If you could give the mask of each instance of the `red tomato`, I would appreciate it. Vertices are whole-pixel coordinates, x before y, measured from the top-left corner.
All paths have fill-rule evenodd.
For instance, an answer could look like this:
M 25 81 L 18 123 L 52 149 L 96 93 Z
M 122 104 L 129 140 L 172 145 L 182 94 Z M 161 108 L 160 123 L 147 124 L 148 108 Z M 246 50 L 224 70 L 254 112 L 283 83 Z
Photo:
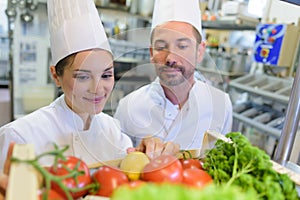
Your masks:
M 201 161 L 197 159 L 193 159 L 189 158 L 191 159 L 180 159 L 180 161 L 182 165 L 183 169 L 194 168 L 203 169 L 202 166 Z
M 66 199 L 54 190 L 50 190 L 49 192 L 48 190 L 48 193 L 46 197 L 47 200 L 64 200 Z M 39 200 L 43 200 L 43 195 L 45 191 L 41 190 L 39 190 Z
M 212 177 L 205 171 L 200 169 L 192 168 L 188 168 L 183 171 L 183 181 L 182 181 L 184 184 L 198 188 L 202 188 L 208 184 L 212 183 L 213 181 Z
M 67 161 L 60 160 L 59 159 L 58 164 L 55 168 L 55 166 L 51 166 L 49 170 L 49 172 L 55 175 L 60 176 L 64 176 L 70 173 L 71 172 L 68 171 L 77 169 L 77 171 L 81 171 L 85 173 L 83 174 L 75 177 L 63 179 L 62 183 L 69 188 L 82 188 L 86 186 L 92 182 L 92 180 L 90 174 L 89 169 L 85 162 L 84 162 L 78 158 L 72 156 L 68 156 L 66 160 Z M 81 197 L 87 193 L 89 191 L 85 190 L 81 190 L 83 191 L 73 192 L 71 194 L 74 199 Z M 52 188 L 59 193 L 65 197 L 65 192 L 61 189 L 59 185 L 55 183 L 52 183 Z
M 129 182 L 128 178 L 125 173 L 118 169 L 110 166 L 108 166 L 104 165 L 106 166 L 101 166 L 92 176 L 95 182 L 96 182 L 99 184 L 99 188 L 94 195 L 104 196 L 106 197 L 110 197 L 114 189 L 123 184 L 125 184 Z
M 183 178 L 182 173 L 183 169 L 181 164 L 179 160 L 174 156 L 170 155 L 161 155 L 156 158 L 152 159 L 144 168 L 141 175 L 141 179 L 145 181 L 158 182 L 166 182 L 164 181 L 175 183 L 179 183 L 181 182 Z

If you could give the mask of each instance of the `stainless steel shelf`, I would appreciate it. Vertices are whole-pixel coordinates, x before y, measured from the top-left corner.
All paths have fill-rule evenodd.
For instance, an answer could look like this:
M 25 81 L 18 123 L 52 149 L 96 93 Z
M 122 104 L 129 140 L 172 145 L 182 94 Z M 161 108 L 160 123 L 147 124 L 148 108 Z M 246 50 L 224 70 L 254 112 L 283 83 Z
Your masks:
M 138 14 L 133 14 L 129 12 L 130 8 L 127 6 L 115 3 L 109 3 L 109 4 L 104 6 L 98 5 L 96 4 L 97 9 L 99 9 L 101 13 L 101 10 L 113 10 L 118 12 L 122 12 L 137 18 L 145 21 L 150 22 L 152 21 L 152 17 L 150 16 L 145 16 Z
M 257 129 L 261 131 L 267 133 L 265 134 L 271 135 L 278 139 L 280 138 L 281 130 L 279 129 L 274 128 L 270 126 L 260 123 L 250 118 L 249 118 L 237 113 L 233 113 L 233 117 L 241 122 L 246 123 L 246 124 L 256 128 Z
M 255 74 L 250 74 L 243 76 L 233 80 L 229 83 L 230 87 L 232 87 L 249 93 L 254 94 L 286 104 L 288 104 L 289 100 L 289 98 L 292 87 L 293 80 L 289 80 L 275 77 L 268 76 L 263 74 L 259 75 Z
M 237 72 L 223 71 L 215 69 L 208 68 L 206 67 L 201 67 L 200 65 L 199 70 L 200 72 L 204 72 L 218 74 L 225 76 L 234 77 L 238 77 L 246 74 L 244 73 L 246 72 Z
M 276 77 L 269 76 L 264 74 L 248 74 L 233 80 L 229 82 L 229 88 L 234 89 L 243 93 L 246 92 L 249 94 L 249 101 L 242 104 L 238 104 L 233 106 L 233 118 L 240 122 L 244 124 L 252 127 L 264 133 L 274 137 L 274 138 L 279 139 L 282 131 L 285 119 L 285 109 L 279 109 L 278 106 L 279 104 L 283 108 L 288 105 L 289 101 L 290 94 L 292 89 L 293 80 L 284 79 Z M 258 96 L 260 100 L 255 103 L 254 102 L 257 98 Z M 265 105 L 266 101 L 268 103 Z
M 250 126 L 254 127 L 259 130 L 278 139 L 280 136 L 284 121 L 284 113 L 280 111 L 276 110 L 269 106 L 257 104 L 250 101 L 241 104 L 237 104 L 233 106 L 233 118 Z
M 202 21 L 202 27 L 205 29 L 209 29 L 226 30 L 237 30 L 235 31 L 242 30 L 255 30 L 256 28 L 256 26 L 254 25 L 241 24 L 237 24 L 233 22 L 213 21 Z

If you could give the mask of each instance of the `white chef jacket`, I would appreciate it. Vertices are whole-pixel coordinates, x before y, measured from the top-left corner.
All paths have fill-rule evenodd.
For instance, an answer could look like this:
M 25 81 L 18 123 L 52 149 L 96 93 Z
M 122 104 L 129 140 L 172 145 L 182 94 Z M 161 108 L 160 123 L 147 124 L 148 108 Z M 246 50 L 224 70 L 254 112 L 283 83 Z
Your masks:
M 189 94 L 188 100 L 180 110 L 177 105 L 172 104 L 166 97 L 160 84 L 158 77 L 154 82 L 140 88 L 124 97 L 120 101 L 114 117 L 120 120 L 122 132 L 128 134 L 132 139 L 134 146 L 138 145 L 143 137 L 152 136 L 158 137 L 165 141 L 171 141 L 180 144 L 181 149 L 200 149 L 205 131 L 212 130 L 225 134 L 231 131 L 232 121 L 232 105 L 228 94 L 201 81 L 196 80 Z
M 0 145 L 1 149 L 0 160 L 0 168 L 2 171 L 4 162 L 6 158 L 7 151 L 10 142 L 21 143 L 29 143 L 33 144 L 37 155 L 53 149 L 53 143 L 57 144 L 60 148 L 69 145 L 69 148 L 64 155 L 72 155 L 82 159 L 84 161 L 89 165 L 109 160 L 116 159 L 126 156 L 126 149 L 133 146 L 129 137 L 121 132 L 120 129 L 119 122 L 107 114 L 101 113 L 93 116 L 89 130 L 83 130 L 84 126 L 82 119 L 67 106 L 64 99 L 64 95 L 62 95 L 49 105 L 10 123 L 0 128 Z M 40 163 L 46 166 L 52 164 L 53 157 L 49 157 L 41 160 Z

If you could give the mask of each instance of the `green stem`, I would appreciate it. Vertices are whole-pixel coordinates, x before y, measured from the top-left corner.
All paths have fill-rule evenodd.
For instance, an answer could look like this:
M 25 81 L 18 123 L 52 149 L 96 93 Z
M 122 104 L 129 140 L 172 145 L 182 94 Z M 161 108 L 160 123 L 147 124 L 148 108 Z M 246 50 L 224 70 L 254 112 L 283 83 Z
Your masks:
M 237 171 L 238 163 L 238 159 L 239 155 L 238 151 L 237 146 L 236 144 L 233 144 L 235 152 L 234 166 L 233 167 L 232 177 L 234 177 Z
M 99 188 L 99 184 L 95 183 L 91 182 L 93 183 L 91 183 L 81 188 L 69 188 L 70 191 L 76 193 L 74 192 L 86 191 L 84 190 L 92 191 L 96 188 Z
M 59 150 L 59 148 L 55 143 L 54 146 L 55 150 L 43 153 L 37 156 L 36 156 L 35 160 L 39 160 L 41 158 L 45 156 L 54 156 L 54 162 L 53 166 L 57 166 L 57 163 L 59 159 L 66 160 L 66 158 L 63 154 L 69 147 L 70 146 L 65 146 L 63 149 Z
M 51 155 L 55 156 L 55 162 L 53 166 L 57 168 L 57 163 L 58 159 L 66 160 L 66 157 L 63 156 L 63 154 L 67 149 L 69 147 L 66 147 L 61 150 L 60 151 L 56 145 L 55 146 L 55 150 L 41 154 L 34 159 L 28 160 L 22 160 L 12 157 L 11 160 L 13 162 L 22 163 L 26 163 L 34 167 L 42 176 L 45 180 L 45 188 L 46 190 L 43 195 L 43 200 L 47 200 L 47 197 L 49 192 L 51 188 L 51 184 L 54 183 L 58 185 L 65 194 L 68 200 L 73 200 L 71 192 L 78 192 L 86 190 L 91 190 L 99 187 L 99 185 L 92 183 L 84 187 L 80 188 L 68 188 L 64 183 L 63 185 L 63 180 L 69 178 L 74 178 L 76 182 L 77 185 L 78 181 L 77 177 L 85 173 L 83 172 L 85 171 L 78 171 L 79 166 L 80 162 L 76 165 L 74 169 L 71 170 L 71 169 L 65 166 L 64 167 L 69 173 L 65 175 L 61 176 L 58 176 L 51 173 L 39 164 L 38 161 L 42 157 Z
M 188 154 L 190 159 L 192 159 L 192 155 L 190 151 L 188 150 L 180 150 L 180 153 L 182 153 L 183 157 L 184 160 L 188 159 L 185 154 L 186 152 Z
M 242 168 L 242 170 L 238 171 L 237 170 L 234 174 L 229 180 L 226 184 L 226 186 L 230 186 L 235 180 L 241 176 L 241 175 L 246 174 L 254 170 L 252 169 L 254 168 L 251 168 L 253 161 L 252 159 L 247 165 Z
M 253 160 L 252 160 L 245 166 L 243 166 L 242 170 L 239 170 L 238 172 L 238 162 L 239 154 L 237 146 L 237 144 L 233 144 L 234 150 L 235 151 L 234 162 L 233 168 L 232 175 L 228 182 L 227 181 L 226 186 L 230 186 L 234 181 L 242 175 L 250 172 L 254 169 L 251 168 L 251 166 L 253 162 Z

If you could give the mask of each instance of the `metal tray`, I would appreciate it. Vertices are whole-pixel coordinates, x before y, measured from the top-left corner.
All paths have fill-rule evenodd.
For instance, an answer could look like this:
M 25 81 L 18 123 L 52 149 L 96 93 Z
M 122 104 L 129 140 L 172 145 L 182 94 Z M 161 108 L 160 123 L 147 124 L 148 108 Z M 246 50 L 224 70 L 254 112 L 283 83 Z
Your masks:
M 291 92 L 293 80 L 284 79 L 276 77 L 272 77 L 267 75 L 261 74 L 249 74 L 235 79 L 230 82 L 229 85 L 231 87 L 245 91 L 250 93 L 257 94 L 266 98 L 275 100 L 282 103 L 288 103 L 290 94 Z
M 273 136 L 277 138 L 279 138 L 281 134 L 281 130 L 284 122 L 284 113 L 273 109 L 270 107 L 264 105 L 260 105 L 252 102 L 246 102 L 242 104 L 237 104 L 233 106 L 233 117 L 238 120 L 254 127 L 264 132 L 266 132 Z

